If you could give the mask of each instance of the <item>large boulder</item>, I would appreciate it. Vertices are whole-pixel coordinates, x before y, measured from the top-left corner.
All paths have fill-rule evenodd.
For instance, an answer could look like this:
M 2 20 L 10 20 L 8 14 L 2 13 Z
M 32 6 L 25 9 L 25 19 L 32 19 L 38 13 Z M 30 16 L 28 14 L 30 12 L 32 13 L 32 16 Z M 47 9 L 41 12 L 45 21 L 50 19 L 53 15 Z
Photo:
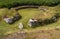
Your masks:
M 29 24 L 27 24 L 31 27 L 32 26 L 36 26 L 37 24 L 37 20 L 36 20 L 32 18 L 30 19 L 29 20 Z
M 5 22 L 11 24 L 14 23 L 13 18 L 4 18 L 4 21 L 7 21 Z
M 12 24 L 17 21 L 21 18 L 21 15 L 18 13 L 17 13 L 13 16 L 9 17 L 6 15 L 3 16 L 3 18 L 6 22 L 7 23 Z
M 11 17 L 8 21 L 9 24 L 13 24 L 14 22 L 12 18 Z
M 16 13 L 13 19 L 15 20 L 13 21 L 16 21 L 20 19 L 21 17 L 22 16 L 18 13 Z

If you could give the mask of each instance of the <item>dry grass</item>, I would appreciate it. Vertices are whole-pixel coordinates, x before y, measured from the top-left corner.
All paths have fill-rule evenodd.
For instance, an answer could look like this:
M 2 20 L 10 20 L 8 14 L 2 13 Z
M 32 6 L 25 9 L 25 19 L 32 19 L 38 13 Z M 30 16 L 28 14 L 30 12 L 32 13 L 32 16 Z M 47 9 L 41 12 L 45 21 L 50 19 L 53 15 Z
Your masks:
M 34 17 L 36 19 L 37 19 L 43 20 L 50 19 L 56 15 L 56 10 L 55 12 L 54 8 L 50 8 L 46 6 L 47 7 L 42 6 L 39 8 L 41 12 L 40 11 L 38 15 L 37 13 Z

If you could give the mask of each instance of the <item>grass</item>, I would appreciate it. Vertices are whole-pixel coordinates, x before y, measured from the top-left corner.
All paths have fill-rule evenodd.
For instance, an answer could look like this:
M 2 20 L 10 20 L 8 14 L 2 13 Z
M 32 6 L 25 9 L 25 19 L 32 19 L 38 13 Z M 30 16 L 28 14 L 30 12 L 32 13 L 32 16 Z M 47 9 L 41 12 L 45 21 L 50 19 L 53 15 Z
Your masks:
M 30 8 L 31 9 L 24 9 L 17 11 L 21 14 L 22 18 L 23 19 L 21 19 L 15 23 L 11 25 L 7 24 L 6 22 L 2 20 L 1 22 L 0 20 L 0 29 L 1 33 L 0 34 L 5 34 L 12 33 L 18 30 L 18 26 L 21 21 L 23 23 L 25 28 L 28 28 L 27 23 L 29 19 L 30 18 L 34 15 L 38 13 L 39 12 L 38 9 L 34 9 Z M 30 13 L 30 14 L 29 15 L 29 13 Z
M 28 22 L 28 20 L 34 16 L 34 15 L 38 14 L 39 10 L 38 9 L 34 9 L 28 8 L 30 9 L 25 9 L 19 10 L 20 14 L 22 15 L 22 19 L 20 21 L 27 27 L 29 26 L 26 26 Z
M 24 29 L 27 29 L 27 31 L 33 31 L 34 30 L 35 31 L 41 29 L 47 29 L 51 28 L 60 27 L 60 19 L 55 23 L 42 26 L 35 28 L 30 28 L 28 25 L 28 20 L 34 16 L 35 15 L 39 13 L 40 12 L 41 14 L 41 11 L 39 9 L 33 8 L 29 8 L 25 9 L 18 10 L 18 11 L 21 15 L 22 17 L 23 18 L 11 25 L 7 24 L 6 22 L 2 20 L 1 22 L 0 20 L 0 36 L 2 36 L 13 33 L 17 31 L 19 31 L 19 30 L 18 26 L 20 22 L 22 22 L 24 26 Z M 56 10 L 58 11 L 55 11 L 60 13 L 60 7 L 58 6 L 54 6 L 56 7 L 48 7 L 54 9 L 52 11 Z M 2 13 L 4 12 L 0 10 L 0 16 L 1 14 L 2 16 L 1 12 Z M 5 11 L 5 10 L 4 9 L 4 11 Z M 12 15 L 12 12 L 11 13 Z M 43 13 L 44 12 L 42 12 L 42 13 Z

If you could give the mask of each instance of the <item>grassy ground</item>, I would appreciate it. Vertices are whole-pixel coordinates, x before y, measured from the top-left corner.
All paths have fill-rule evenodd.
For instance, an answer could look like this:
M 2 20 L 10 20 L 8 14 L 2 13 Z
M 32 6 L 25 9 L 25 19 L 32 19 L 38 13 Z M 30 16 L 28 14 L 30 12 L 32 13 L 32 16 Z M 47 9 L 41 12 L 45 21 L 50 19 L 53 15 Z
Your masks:
M 23 18 L 11 25 L 7 24 L 6 22 L 2 20 L 1 22 L 0 20 L 0 37 L 4 35 L 5 35 L 16 32 L 16 31 L 20 31 L 19 30 L 18 26 L 21 21 L 24 25 L 25 32 L 27 29 L 27 32 L 35 31 L 41 29 L 48 29 L 53 28 L 60 27 L 60 19 L 57 19 L 59 20 L 55 23 L 42 26 L 35 28 L 30 28 L 28 25 L 28 20 L 35 15 L 39 13 L 45 13 L 41 11 L 41 10 L 33 8 L 29 8 L 25 9 L 18 10 L 18 11 L 21 15 L 22 17 Z M 47 7 L 51 9 L 51 11 L 56 12 L 59 12 L 60 14 L 60 6 L 57 6 L 53 7 Z M 0 15 L 3 15 L 1 13 L 4 13 L 2 9 L 2 11 L 0 10 Z M 8 11 L 4 12 L 7 13 L 7 12 Z M 4 9 L 4 11 L 5 11 L 5 10 Z M 55 11 L 55 10 L 56 10 L 57 11 Z M 50 11 L 49 10 L 49 12 L 50 12 Z M 12 15 L 12 12 L 11 13 Z
M 38 9 L 34 9 L 30 8 L 31 9 L 24 9 L 17 11 L 21 14 L 22 18 L 23 19 L 21 19 L 15 23 L 11 25 L 7 24 L 4 20 L 0 21 L 0 33 L 1 35 L 5 33 L 6 34 L 10 33 L 15 32 L 18 28 L 19 23 L 22 22 L 23 23 L 25 28 L 29 27 L 27 25 L 27 23 L 29 19 L 30 18 L 34 15 L 38 13 L 39 12 Z M 1 12 L 1 11 L 0 10 L 0 12 Z M 4 14 L 4 13 L 3 12 L 3 14 Z M 29 13 L 30 13 L 30 14 L 29 15 Z M 1 13 L 1 15 L 2 15 L 2 14 Z

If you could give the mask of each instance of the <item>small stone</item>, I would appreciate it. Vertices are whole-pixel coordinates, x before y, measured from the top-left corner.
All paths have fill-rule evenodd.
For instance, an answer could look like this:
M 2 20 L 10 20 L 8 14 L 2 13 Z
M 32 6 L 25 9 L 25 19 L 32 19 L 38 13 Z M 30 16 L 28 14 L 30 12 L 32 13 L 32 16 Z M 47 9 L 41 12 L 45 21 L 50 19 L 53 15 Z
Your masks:
M 23 24 L 21 23 L 19 23 L 19 29 L 23 30 L 21 29 L 23 29 Z

